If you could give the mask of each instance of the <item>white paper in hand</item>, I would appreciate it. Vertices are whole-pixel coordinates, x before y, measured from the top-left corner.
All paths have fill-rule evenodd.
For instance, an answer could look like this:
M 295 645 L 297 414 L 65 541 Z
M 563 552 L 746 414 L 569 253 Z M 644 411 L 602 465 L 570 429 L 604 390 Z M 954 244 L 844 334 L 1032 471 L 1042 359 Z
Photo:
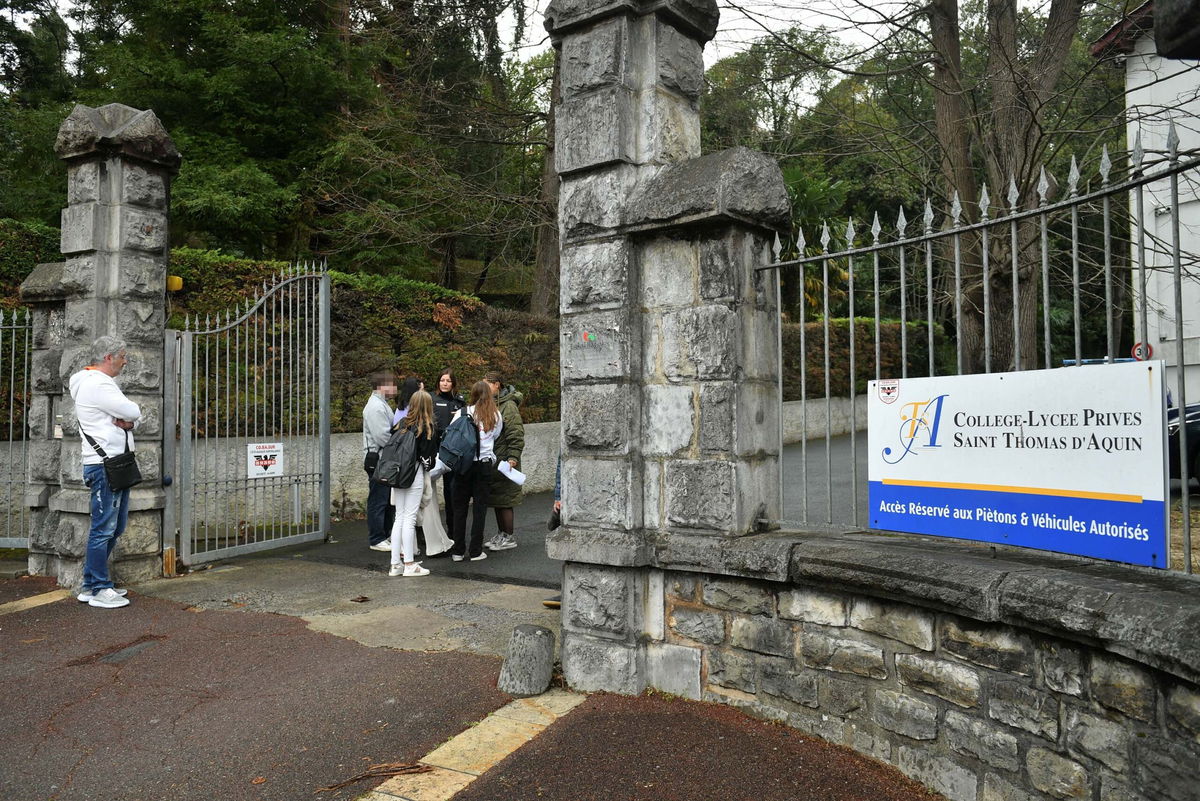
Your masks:
M 498 463 L 498 469 L 501 474 L 518 485 L 523 485 L 526 480 L 525 474 L 514 468 L 505 460 Z
M 429 478 L 433 480 L 438 478 L 449 471 L 449 467 L 439 458 L 435 456 L 435 465 L 429 472 Z

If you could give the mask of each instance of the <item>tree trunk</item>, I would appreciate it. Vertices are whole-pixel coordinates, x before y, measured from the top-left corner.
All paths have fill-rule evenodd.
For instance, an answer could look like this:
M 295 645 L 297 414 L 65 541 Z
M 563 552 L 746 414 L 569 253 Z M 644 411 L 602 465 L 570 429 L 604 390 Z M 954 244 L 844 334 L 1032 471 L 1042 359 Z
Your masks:
M 560 97 L 559 56 L 556 56 L 553 72 L 551 95 L 546 126 L 546 144 L 543 161 L 539 207 L 543 215 L 543 219 L 537 230 L 537 242 L 533 289 L 530 309 L 533 314 L 541 316 L 557 316 L 559 311 L 559 279 L 560 273 L 558 216 L 559 180 L 555 165 L 555 109 Z
M 495 257 L 493 244 L 490 239 L 484 245 L 483 263 L 482 268 L 478 276 L 474 287 L 473 294 L 478 296 L 482 290 Z
M 448 289 L 458 290 L 457 236 L 450 235 L 442 238 L 441 252 L 442 258 L 440 284 Z

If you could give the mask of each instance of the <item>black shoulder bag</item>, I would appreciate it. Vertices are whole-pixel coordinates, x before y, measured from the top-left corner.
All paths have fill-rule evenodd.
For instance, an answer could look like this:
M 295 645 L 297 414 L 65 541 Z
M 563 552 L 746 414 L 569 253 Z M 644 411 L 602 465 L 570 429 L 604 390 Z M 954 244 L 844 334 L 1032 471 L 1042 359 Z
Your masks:
M 135 458 L 135 453 L 129 449 L 129 433 L 125 430 L 125 452 L 117 455 L 109 457 L 93 438 L 80 427 L 81 432 L 102 459 L 107 481 L 111 490 L 116 491 L 128 489 L 142 482 L 142 477 Z

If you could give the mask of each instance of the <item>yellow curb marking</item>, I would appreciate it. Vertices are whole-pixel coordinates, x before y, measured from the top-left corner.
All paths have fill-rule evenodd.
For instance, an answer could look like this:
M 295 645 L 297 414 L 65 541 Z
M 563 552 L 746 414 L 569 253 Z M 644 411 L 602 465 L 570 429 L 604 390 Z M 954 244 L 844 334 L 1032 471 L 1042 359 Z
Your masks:
M 515 751 L 583 701 L 585 696 L 556 689 L 537 697 L 515 700 L 428 754 L 420 762 L 434 768 L 433 772 L 394 777 L 383 783 L 361 801 L 446 801 L 496 764 Z
M 73 597 L 74 593 L 68 589 L 62 589 L 36 595 L 2 604 L 0 604 L 0 615 L 8 614 L 22 611 L 58 601 L 66 598 Z

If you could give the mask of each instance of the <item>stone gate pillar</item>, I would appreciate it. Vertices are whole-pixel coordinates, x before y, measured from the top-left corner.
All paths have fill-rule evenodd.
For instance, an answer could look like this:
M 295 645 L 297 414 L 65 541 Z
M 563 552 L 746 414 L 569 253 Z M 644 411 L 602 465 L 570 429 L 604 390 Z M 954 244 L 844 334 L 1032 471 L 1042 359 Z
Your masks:
M 100 335 L 115 335 L 127 341 L 129 363 L 116 382 L 143 410 L 144 420 L 135 432 L 139 464 L 145 481 L 131 491 L 129 525 L 115 552 L 114 574 L 125 583 L 161 575 L 162 492 L 161 477 L 163 378 L 163 341 L 170 181 L 177 172 L 181 156 L 154 113 L 114 104 L 98 108 L 77 105 L 59 129 L 55 149 L 68 166 L 67 207 L 62 211 L 61 248 L 66 262 L 39 265 L 21 286 L 21 297 L 33 310 L 32 398 L 28 417 L 30 441 L 27 504 L 32 508 L 29 567 L 32 574 L 56 576 L 61 584 L 74 587 L 80 583 L 90 521 L 88 492 L 82 481 L 80 439 L 67 384 L 68 377 L 90 361 L 89 346 Z
M 663 643 L 663 565 L 695 554 L 694 570 L 730 540 L 768 528 L 779 518 L 779 321 L 777 276 L 753 270 L 768 261 L 774 231 L 787 226 L 789 206 L 781 174 L 772 159 L 742 148 L 700 157 L 699 96 L 703 79 L 702 47 L 715 33 L 718 15 L 715 0 L 553 0 L 545 24 L 560 51 L 561 101 L 556 107 L 556 167 L 560 177 L 562 385 L 564 524 L 547 542 L 550 556 L 564 560 L 563 661 L 567 682 L 579 689 L 638 693 L 648 685 L 695 698 L 700 694 L 700 652 Z

